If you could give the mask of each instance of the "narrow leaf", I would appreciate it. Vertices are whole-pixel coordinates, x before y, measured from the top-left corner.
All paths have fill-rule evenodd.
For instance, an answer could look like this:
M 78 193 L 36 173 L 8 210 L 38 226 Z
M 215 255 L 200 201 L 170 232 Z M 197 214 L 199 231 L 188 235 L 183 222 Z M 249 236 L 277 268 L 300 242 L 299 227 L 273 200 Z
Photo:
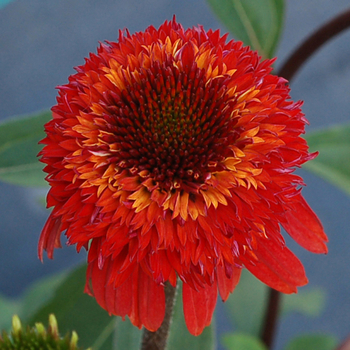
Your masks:
M 56 290 L 67 277 L 68 273 L 67 271 L 55 274 L 54 274 L 39 280 L 30 285 L 28 289 L 24 292 L 20 299 L 21 303 L 20 313 L 20 317 L 25 320 L 27 320 L 33 315 L 42 307 L 54 297 Z
M 225 335 L 223 337 L 222 342 L 227 350 L 267 350 L 266 346 L 262 343 L 260 339 L 249 334 L 241 333 L 236 333 Z
M 7 296 L 0 295 L 0 333 L 1 335 L 1 330 L 8 330 L 11 328 L 11 324 L 12 316 L 19 313 L 21 307 L 20 302 L 19 300 L 6 297 Z
M 44 124 L 51 118 L 51 112 L 47 111 L 27 116 L 21 116 L 12 118 L 0 123 L 0 180 L 19 185 L 28 186 L 45 186 L 44 176 L 42 170 L 43 166 L 39 161 L 37 157 L 38 152 L 43 148 L 37 143 L 44 138 Z
M 25 291 L 20 297 L 13 299 L 0 295 L 0 330 L 10 328 L 12 316 L 16 314 L 23 320 L 27 320 L 48 301 L 52 298 L 56 289 L 66 276 L 68 274 L 64 272 L 64 273 L 55 274 L 35 282 L 25 290 Z
M 310 162 L 307 163 L 303 166 L 341 189 L 350 196 L 350 124 L 345 124 L 347 125 L 336 126 L 318 131 L 309 133 L 306 138 L 310 147 L 310 151 L 319 151 L 318 157 Z
M 333 350 L 336 348 L 338 341 L 334 336 L 328 335 L 323 335 L 319 334 L 313 335 L 308 334 L 308 335 L 299 336 L 293 339 L 285 348 L 285 350 L 297 350 L 306 349 L 315 350 L 313 349 L 322 350 Z
M 263 58 L 267 58 L 272 57 L 276 48 L 282 29 L 284 13 L 284 0 L 208 0 L 208 2 L 216 14 L 232 35 L 244 42 L 245 45 L 249 45 L 253 50 L 257 50 Z

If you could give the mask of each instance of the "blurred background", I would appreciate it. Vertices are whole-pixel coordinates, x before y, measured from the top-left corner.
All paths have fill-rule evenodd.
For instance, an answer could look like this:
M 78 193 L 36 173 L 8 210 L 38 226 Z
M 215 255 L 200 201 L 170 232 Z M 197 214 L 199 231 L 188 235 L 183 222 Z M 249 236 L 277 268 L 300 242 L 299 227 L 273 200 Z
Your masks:
M 65 84 L 69 75 L 74 73 L 73 67 L 84 63 L 84 58 L 91 52 L 95 52 L 99 41 L 117 41 L 118 30 L 127 27 L 131 33 L 143 30 L 151 24 L 157 27 L 175 14 L 179 22 L 185 27 L 201 24 L 207 29 L 222 28 L 222 33 L 226 32 L 204 0 L 135 0 L 121 1 L 65 0 L 57 1 L 24 0 L 12 2 L 0 10 L 0 121 L 14 115 L 25 114 L 47 109 L 55 104 L 56 85 Z M 288 240 L 288 245 L 303 262 L 311 285 L 321 287 L 326 291 L 326 307 L 320 318 L 312 319 L 296 314 L 288 317 L 280 324 L 275 348 L 278 349 L 295 334 L 312 331 L 329 332 L 343 340 L 350 332 L 350 273 L 349 254 L 350 198 L 336 188 L 303 169 L 301 173 L 308 186 L 302 191 L 308 202 L 320 218 L 329 237 L 329 254 L 325 256 L 313 255 Z M 33 281 L 54 271 L 60 271 L 85 259 L 85 253 L 76 254 L 73 247 L 56 250 L 54 261 L 45 260 L 43 265 L 37 258 L 37 241 L 48 214 L 41 202 L 46 190 L 31 189 L 0 183 L 0 294 L 16 297 Z M 350 32 L 348 31 L 325 45 L 299 72 L 292 83 L 292 99 L 305 101 L 303 110 L 310 123 L 309 130 L 348 121 L 350 117 Z M 284 32 L 277 52 L 278 60 L 276 64 L 277 69 L 298 44 L 320 25 L 349 6 L 349 0 L 288 0 Z M 224 318 L 219 317 L 219 332 L 229 329 Z

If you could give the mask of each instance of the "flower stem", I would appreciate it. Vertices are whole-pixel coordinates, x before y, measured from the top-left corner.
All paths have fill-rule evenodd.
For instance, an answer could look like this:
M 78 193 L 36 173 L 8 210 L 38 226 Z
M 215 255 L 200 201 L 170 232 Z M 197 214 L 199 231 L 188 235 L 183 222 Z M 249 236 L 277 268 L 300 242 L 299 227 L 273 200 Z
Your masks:
M 290 81 L 295 74 L 311 55 L 316 52 L 319 48 L 329 40 L 346 29 L 350 27 L 350 8 L 348 10 L 340 14 L 322 26 L 317 30 L 309 37 L 290 55 L 288 59 L 281 68 L 278 75 L 283 77 Z
M 268 299 L 267 310 L 263 324 L 263 328 L 261 334 L 261 339 L 268 349 L 272 348 L 276 327 L 278 318 L 281 295 L 281 293 L 269 287 L 269 294 Z
M 145 328 L 144 330 L 142 338 L 141 350 L 165 350 L 166 348 L 169 331 L 173 310 L 175 300 L 176 292 L 176 288 L 172 286 L 169 282 L 166 282 L 164 287 L 165 293 L 165 304 L 166 302 L 165 310 L 165 314 L 164 319 L 160 327 L 157 331 L 153 332 L 149 331 Z

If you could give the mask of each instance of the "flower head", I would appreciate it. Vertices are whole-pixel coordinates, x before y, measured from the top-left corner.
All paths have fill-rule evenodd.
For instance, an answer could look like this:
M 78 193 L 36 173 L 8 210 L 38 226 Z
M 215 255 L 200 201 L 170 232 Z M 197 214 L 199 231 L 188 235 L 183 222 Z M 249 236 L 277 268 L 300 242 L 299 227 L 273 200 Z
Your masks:
M 52 259 L 54 248 L 60 246 L 60 234 L 65 231 L 69 244 L 76 244 L 78 252 L 82 247 L 88 248 L 87 292 L 93 294 L 100 305 L 111 313 L 124 317 L 128 315 L 134 325 L 154 331 L 160 326 L 164 315 L 164 284 L 167 280 L 175 287 L 178 276 L 183 282 L 184 315 L 190 332 L 197 335 L 210 323 L 218 292 L 225 301 L 238 282 L 241 269 L 245 267 L 264 283 L 284 293 L 291 293 L 308 282 L 302 264 L 286 246 L 280 231 L 280 224 L 300 245 L 313 252 L 326 252 L 326 236 L 318 219 L 301 195 L 302 179 L 292 172 L 317 154 L 309 154 L 306 142 L 302 137 L 306 121 L 300 109 L 301 102 L 291 102 L 286 80 L 271 74 L 273 60 L 261 61 L 259 55 L 237 41 L 228 41 L 216 31 L 205 31 L 201 26 L 186 30 L 174 20 L 162 24 L 158 30 L 151 26 L 144 31 L 131 35 L 126 31 L 120 32 L 118 42 L 103 43 L 69 79 L 69 83 L 60 87 L 56 106 L 52 107 L 53 119 L 46 124 L 46 136 L 40 160 L 46 164 L 47 180 L 51 187 L 47 197 L 48 206 L 53 209 L 41 235 L 38 254 L 42 258 L 44 248 Z

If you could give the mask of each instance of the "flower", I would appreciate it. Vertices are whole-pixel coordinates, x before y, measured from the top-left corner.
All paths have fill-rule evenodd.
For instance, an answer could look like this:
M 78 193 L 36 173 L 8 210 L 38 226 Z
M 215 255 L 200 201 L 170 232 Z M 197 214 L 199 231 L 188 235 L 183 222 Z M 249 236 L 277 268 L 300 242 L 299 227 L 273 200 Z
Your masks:
M 57 350 L 74 350 L 83 349 L 77 347 L 78 335 L 74 330 L 71 335 L 69 333 L 62 339 L 59 334 L 57 321 L 55 316 L 52 313 L 49 317 L 49 325 L 46 331 L 42 323 L 36 323 L 34 328 L 27 327 L 26 329 L 22 327 L 21 321 L 17 315 L 14 315 L 12 319 L 12 330 L 9 336 L 4 330 L 1 337 L 0 334 L 0 350 L 29 350 L 33 349 L 50 350 L 56 349 Z M 92 350 L 90 348 L 86 350 Z
M 290 294 L 308 282 L 302 264 L 286 246 L 280 231 L 280 225 L 303 247 L 315 253 L 325 253 L 327 239 L 320 222 L 301 195 L 302 179 L 293 173 L 296 168 L 317 155 L 308 153 L 307 142 L 300 137 L 307 121 L 301 111 L 301 102 L 291 102 L 286 80 L 271 74 L 273 60 L 264 60 L 239 41 L 228 41 L 216 31 L 205 31 L 201 26 L 186 30 L 174 20 L 162 24 L 158 30 L 151 26 L 144 31 L 131 35 L 127 30 L 119 32 L 119 41 L 103 43 L 69 79 L 69 83 L 60 87 L 56 105 L 52 108 L 53 119 L 46 124 L 47 137 L 41 142 L 45 145 L 40 155 L 51 187 L 47 197 L 48 206 L 53 208 L 39 240 L 39 257 L 43 259 L 43 249 L 52 259 L 54 248 L 60 247 L 60 234 L 65 231 L 69 244 L 75 244 L 78 251 L 84 246 L 88 251 L 88 262 L 86 292 L 94 295 L 98 303 L 112 314 L 129 317 L 134 325 L 154 331 L 162 324 L 165 309 L 164 282 L 176 286 L 178 276 L 183 282 L 183 302 L 185 319 L 190 333 L 197 335 L 211 322 L 218 291 L 223 301 L 235 289 L 243 266 L 268 286 Z

